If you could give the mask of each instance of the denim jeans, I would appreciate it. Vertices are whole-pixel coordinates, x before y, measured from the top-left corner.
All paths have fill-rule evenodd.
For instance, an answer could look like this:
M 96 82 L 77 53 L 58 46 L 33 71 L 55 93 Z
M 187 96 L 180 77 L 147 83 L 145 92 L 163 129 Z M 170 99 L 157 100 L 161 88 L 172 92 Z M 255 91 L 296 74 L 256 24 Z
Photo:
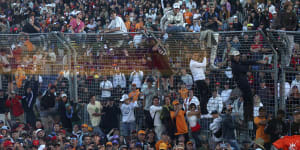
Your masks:
M 136 125 L 134 120 L 133 122 L 122 122 L 121 125 L 121 135 L 124 136 L 130 136 L 131 132 L 135 130 L 136 129 Z
M 184 32 L 187 30 L 182 26 L 170 26 L 172 27 L 167 27 L 166 32 L 168 33 L 172 33 L 170 34 L 174 33 L 179 32 Z

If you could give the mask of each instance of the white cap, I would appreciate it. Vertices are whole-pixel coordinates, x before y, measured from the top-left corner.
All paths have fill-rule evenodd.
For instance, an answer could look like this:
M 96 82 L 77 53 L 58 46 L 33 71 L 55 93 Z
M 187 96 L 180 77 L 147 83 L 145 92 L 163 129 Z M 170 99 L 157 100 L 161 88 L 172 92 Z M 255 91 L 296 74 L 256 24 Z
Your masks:
M 173 8 L 180 8 L 180 4 L 178 3 L 174 3 L 173 6 Z
M 121 99 L 119 100 L 122 102 L 129 98 L 127 94 L 123 94 Z
M 239 18 L 237 16 L 233 16 L 233 18 Z
M 62 99 L 63 97 L 67 97 L 67 96 L 65 93 L 61 95 Z
M 236 56 L 240 55 L 240 52 L 236 50 L 237 51 L 232 51 L 231 54 L 232 56 Z
M 36 132 L 37 133 L 43 130 L 44 129 L 37 129 Z

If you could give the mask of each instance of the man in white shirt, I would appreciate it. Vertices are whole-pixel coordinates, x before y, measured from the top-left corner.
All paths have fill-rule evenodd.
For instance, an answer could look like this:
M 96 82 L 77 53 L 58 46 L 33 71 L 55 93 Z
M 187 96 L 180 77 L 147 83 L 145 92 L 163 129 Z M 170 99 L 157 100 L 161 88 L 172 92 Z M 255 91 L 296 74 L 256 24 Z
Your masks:
M 122 88 L 126 88 L 126 78 L 124 74 L 125 73 L 120 72 L 120 69 L 118 68 L 115 69 L 115 74 L 113 76 L 113 86 L 115 89 L 118 85 Z
M 111 22 L 108 26 L 106 30 L 103 32 L 108 33 L 127 33 L 127 29 L 125 24 L 121 17 L 117 16 L 117 15 L 115 10 L 112 10 L 111 13 L 111 18 L 112 18 Z M 123 41 L 124 43 L 123 37 L 118 34 L 117 35 L 113 34 L 114 35 L 107 35 L 109 42 L 106 43 L 113 43 L 113 46 L 111 47 L 115 47 L 119 48 L 123 45 Z M 126 36 L 126 34 L 122 34 L 125 36 Z M 116 40 L 117 39 L 119 40 Z
M 191 75 L 186 73 L 186 69 L 181 69 L 181 74 L 182 72 L 181 79 L 185 84 L 187 88 L 187 89 L 191 89 L 193 85 L 193 79 Z
M 126 25 L 125 24 L 121 17 L 117 16 L 116 11 L 112 10 L 111 13 L 111 18 L 112 18 L 111 22 L 108 26 L 108 29 L 104 32 L 111 33 L 126 33 L 127 31 Z
M 190 69 L 193 76 L 194 81 L 195 85 L 195 89 L 194 89 L 196 98 L 197 97 L 200 98 L 201 104 L 201 110 L 202 114 L 207 114 L 206 106 L 208 98 L 208 94 L 209 92 L 208 87 L 205 81 L 205 74 L 207 62 L 206 56 L 206 52 L 205 50 L 203 54 L 202 55 L 203 59 L 200 63 L 199 60 L 199 53 L 194 53 L 192 58 L 190 62 Z
M 103 80 L 100 84 L 100 90 L 102 90 L 102 94 L 101 96 L 102 100 L 109 100 L 110 96 L 111 98 L 111 93 L 113 86 L 111 82 L 112 81 L 107 80 L 107 77 L 105 76 L 103 76 Z
M 162 106 L 159 105 L 159 98 L 155 96 L 154 98 L 153 96 L 153 104 L 154 105 L 150 106 L 150 112 L 152 119 L 153 117 L 154 122 L 155 132 L 157 136 L 157 139 L 161 139 L 161 135 L 164 130 L 164 126 L 163 126 L 160 118 L 160 114 L 162 109 Z
M 136 84 L 137 89 L 138 88 L 141 88 L 142 84 L 143 76 L 143 71 L 139 70 L 136 71 L 134 68 L 133 72 L 131 72 L 129 80 L 130 82 L 131 80 L 132 84 Z
M 196 109 L 197 111 L 199 104 L 200 106 L 200 103 L 197 97 L 193 95 L 195 94 L 194 93 L 193 90 L 189 90 L 189 97 L 184 100 L 183 108 L 188 110 L 189 109 L 189 105 L 193 103 L 196 105 Z M 185 107 L 186 104 L 186 109 Z
M 300 92 L 300 73 L 296 75 L 296 77 L 292 82 L 290 87 L 298 86 L 297 87 Z
M 121 134 L 126 137 L 130 136 L 130 133 L 135 130 L 136 130 L 135 118 L 134 111 L 135 108 L 138 107 L 137 101 L 134 101 L 134 102 L 129 98 L 127 94 L 124 94 L 121 99 L 120 101 L 125 103 L 121 104 L 121 107 L 120 107 L 122 115 L 121 130 Z
M 95 95 L 91 96 L 90 101 L 90 102 L 87 106 L 87 110 L 89 114 L 91 123 L 93 128 L 93 131 L 94 133 L 103 135 L 103 133 L 99 127 L 101 119 L 102 112 L 102 108 L 103 108 L 100 102 L 96 101 L 96 98 Z
M 233 90 L 229 88 L 229 83 L 231 82 L 227 81 L 226 81 L 224 85 L 224 89 L 221 93 L 221 97 L 223 101 L 223 103 L 226 103 L 229 99 L 232 91 Z
M 220 113 L 221 113 L 223 109 L 223 105 L 222 98 L 218 95 L 216 90 L 214 90 L 212 94 L 213 95 L 209 100 L 207 106 L 207 110 L 210 114 L 211 113 L 215 110 L 217 110 L 219 114 Z

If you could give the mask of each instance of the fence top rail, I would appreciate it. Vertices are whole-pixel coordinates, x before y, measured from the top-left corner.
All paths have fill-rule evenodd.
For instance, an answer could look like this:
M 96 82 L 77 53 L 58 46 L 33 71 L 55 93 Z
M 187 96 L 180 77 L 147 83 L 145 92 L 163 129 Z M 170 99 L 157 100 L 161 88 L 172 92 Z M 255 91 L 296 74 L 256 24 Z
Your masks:
M 21 36 L 32 35 L 32 36 L 36 35 L 40 35 L 55 34 L 59 33 L 67 35 L 79 34 L 96 35 L 107 35 L 130 34 L 141 34 L 144 32 L 133 32 L 115 33 L 72 33 L 54 32 L 51 32 L 47 33 L 22 33 L 14 34 L 4 33 L 0 33 L 0 36 Z M 232 33 L 254 33 L 261 32 L 261 30 L 252 30 L 250 31 L 219 31 L 214 33 L 218 33 L 221 34 Z M 300 34 L 300 31 L 292 31 L 274 30 L 268 30 L 268 32 L 278 32 L 294 34 Z M 187 34 L 197 34 L 201 33 L 201 31 L 199 32 L 180 32 L 178 33 Z M 147 31 L 150 33 L 160 34 L 163 32 L 159 31 Z

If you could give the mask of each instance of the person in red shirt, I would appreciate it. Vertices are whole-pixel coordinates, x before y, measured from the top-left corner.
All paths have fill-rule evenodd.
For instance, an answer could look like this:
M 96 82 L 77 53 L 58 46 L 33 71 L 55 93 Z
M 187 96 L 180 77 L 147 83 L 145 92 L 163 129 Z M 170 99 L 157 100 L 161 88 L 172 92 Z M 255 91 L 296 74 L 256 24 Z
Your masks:
M 278 149 L 287 150 L 300 150 L 300 135 L 296 135 L 292 136 L 285 136 L 278 140 L 273 143 L 272 150 L 280 150 Z
M 15 91 L 12 91 L 10 96 L 9 97 L 6 101 L 6 107 L 11 109 L 12 110 L 12 114 L 14 117 L 22 122 L 24 122 L 24 112 L 21 102 L 20 102 L 22 97 L 17 95 L 16 95 Z

